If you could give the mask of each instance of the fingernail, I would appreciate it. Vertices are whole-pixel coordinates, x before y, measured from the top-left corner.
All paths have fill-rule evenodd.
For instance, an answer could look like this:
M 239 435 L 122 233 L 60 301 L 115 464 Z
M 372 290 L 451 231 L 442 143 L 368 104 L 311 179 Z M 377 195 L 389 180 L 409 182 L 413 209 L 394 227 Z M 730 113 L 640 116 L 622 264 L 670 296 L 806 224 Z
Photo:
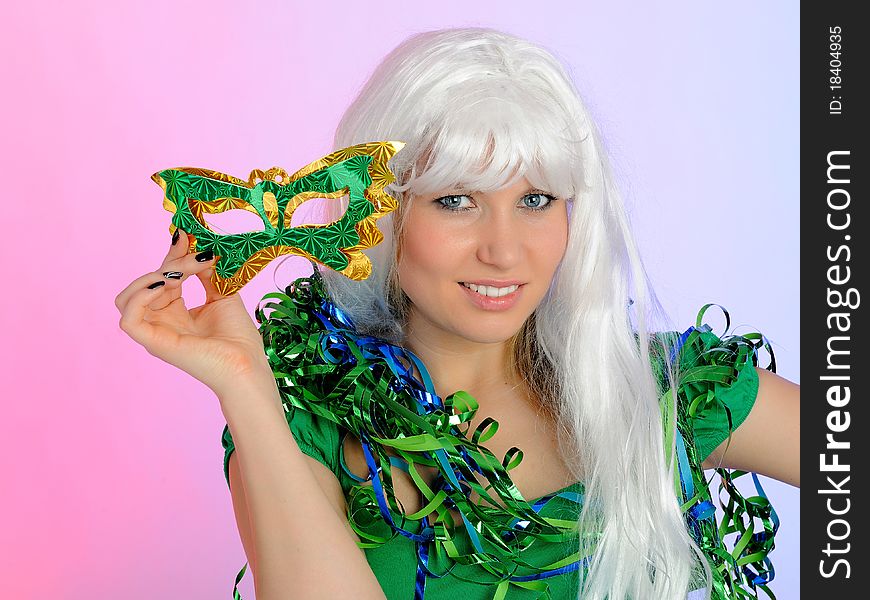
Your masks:
M 171 239 L 171 241 L 173 246 L 175 245 L 180 237 L 180 231 L 177 227 Z
M 165 285 L 165 281 L 158 281 L 146 287 L 149 289 L 154 289 L 159 287 Z
M 195 259 L 199 262 L 205 262 L 210 260 L 214 258 L 214 254 L 212 250 L 207 250 L 196 254 Z
M 170 271 L 169 272 L 165 272 L 164 271 L 163 276 L 168 279 L 179 279 L 183 277 L 183 272 Z

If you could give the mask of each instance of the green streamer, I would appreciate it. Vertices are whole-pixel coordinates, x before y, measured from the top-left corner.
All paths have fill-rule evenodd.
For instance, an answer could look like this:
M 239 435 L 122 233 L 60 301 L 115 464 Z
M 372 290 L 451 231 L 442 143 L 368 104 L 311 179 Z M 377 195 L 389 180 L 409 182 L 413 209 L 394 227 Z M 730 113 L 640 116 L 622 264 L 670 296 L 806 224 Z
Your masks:
M 379 547 L 400 534 L 395 527 L 420 535 L 426 523 L 430 525 L 429 568 L 434 573 L 471 581 L 453 569 L 458 565 L 478 565 L 492 576 L 486 581 L 477 576 L 473 582 L 493 587 L 495 600 L 503 600 L 511 585 L 536 591 L 543 600 L 550 597 L 547 580 L 515 581 L 510 578 L 519 573 L 541 573 L 585 560 L 577 552 L 542 568 L 525 562 L 522 555 L 535 543 L 577 544 L 576 522 L 540 516 L 518 491 L 508 473 L 522 461 L 522 450 L 514 447 L 500 460 L 482 445 L 496 434 L 498 423 L 490 417 L 470 431 L 478 406 L 472 395 L 460 390 L 443 399 L 443 407 L 420 415 L 418 401 L 408 389 L 408 377 L 397 376 L 383 352 L 391 346 L 384 341 L 359 334 L 328 297 L 317 269 L 312 277 L 296 279 L 284 293 L 267 293 L 255 313 L 283 403 L 333 422 L 360 439 L 367 439 L 380 474 L 379 480 L 394 528 L 385 520 L 374 486 L 358 483 L 347 491 L 347 517 L 363 548 Z M 663 415 L 675 412 L 675 419 L 664 418 L 665 442 L 683 439 L 686 468 L 676 473 L 675 490 L 686 515 L 687 525 L 713 568 L 712 599 L 757 598 L 759 590 L 774 599 L 768 585 L 773 573 L 768 557 L 779 520 L 764 495 L 744 498 L 733 483 L 743 472 L 718 469 L 720 502 L 725 517 L 718 524 L 713 514 L 710 487 L 694 445 L 693 425 L 698 416 L 720 403 L 719 395 L 736 381 L 743 369 L 758 366 L 758 349 L 765 348 L 772 357 L 768 370 L 775 371 L 773 352 L 761 333 L 716 336 L 702 320 L 710 304 L 700 310 L 696 325 L 682 335 L 672 332 L 656 334 L 654 341 L 674 350 L 673 361 L 681 375 L 676 395 L 671 387 L 662 396 Z M 387 448 L 407 463 L 407 471 L 423 498 L 421 510 L 407 515 L 394 493 L 392 464 Z M 420 466 L 438 468 L 440 485 L 433 489 L 419 473 Z M 470 461 L 477 465 L 488 483 L 481 486 Z M 466 524 L 455 525 L 450 511 L 460 512 Z M 525 530 L 510 527 L 521 520 L 529 523 Z M 475 503 L 469 499 L 470 490 L 480 495 Z M 459 475 L 467 488 L 455 485 Z M 660 361 L 656 366 L 665 382 Z M 598 534 L 589 536 L 593 547 Z M 426 379 L 418 371 L 415 380 Z

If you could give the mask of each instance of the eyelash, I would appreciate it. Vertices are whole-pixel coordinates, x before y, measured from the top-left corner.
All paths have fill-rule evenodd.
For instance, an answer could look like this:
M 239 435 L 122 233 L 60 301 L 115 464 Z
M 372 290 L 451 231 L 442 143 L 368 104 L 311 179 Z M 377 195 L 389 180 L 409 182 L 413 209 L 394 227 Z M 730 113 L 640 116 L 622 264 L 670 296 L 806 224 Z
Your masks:
M 458 194 L 456 195 L 449 195 L 438 198 L 433 202 L 437 203 L 439 209 L 454 212 L 463 212 L 471 209 L 470 207 L 462 208 L 452 208 L 447 206 L 442 201 L 455 198 L 462 198 L 471 197 L 464 194 Z M 557 198 L 549 194 L 538 192 L 532 192 L 524 196 L 523 199 L 534 196 L 542 196 L 548 199 L 548 201 L 544 206 L 539 208 L 525 206 L 523 207 L 535 212 L 541 212 L 546 210 L 551 207 Z

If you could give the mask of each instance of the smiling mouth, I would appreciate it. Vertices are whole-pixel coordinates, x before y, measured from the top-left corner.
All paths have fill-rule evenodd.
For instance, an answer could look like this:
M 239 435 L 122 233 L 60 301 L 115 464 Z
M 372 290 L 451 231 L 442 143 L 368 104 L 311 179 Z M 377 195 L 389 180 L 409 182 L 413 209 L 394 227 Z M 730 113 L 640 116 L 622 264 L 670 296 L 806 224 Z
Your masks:
M 497 298 L 511 294 L 517 290 L 521 285 L 512 285 L 503 287 L 499 287 L 471 284 L 473 283 L 460 282 L 461 285 L 483 296 L 493 298 Z

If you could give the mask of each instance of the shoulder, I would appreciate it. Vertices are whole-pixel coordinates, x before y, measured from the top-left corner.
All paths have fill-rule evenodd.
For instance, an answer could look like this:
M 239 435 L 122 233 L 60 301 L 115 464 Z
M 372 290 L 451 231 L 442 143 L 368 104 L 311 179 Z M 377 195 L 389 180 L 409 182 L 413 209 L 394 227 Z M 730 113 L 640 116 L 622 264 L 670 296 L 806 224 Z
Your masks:
M 751 411 L 757 398 L 759 382 L 757 369 L 760 348 L 767 347 L 773 360 L 772 350 L 762 334 L 755 332 L 744 334 L 729 333 L 730 321 L 724 333 L 718 335 L 702 319 L 710 304 L 700 310 L 695 324 L 682 332 L 671 331 L 654 333 L 651 340 L 651 355 L 655 357 L 653 363 L 663 394 L 676 396 L 680 417 L 686 423 L 700 460 L 704 460 L 743 423 Z M 728 322 L 728 313 L 723 310 Z
M 730 437 L 711 452 L 704 464 L 706 468 L 723 467 L 759 473 L 796 486 L 800 486 L 800 386 L 770 371 L 755 366 L 758 385 L 756 398 L 750 411 L 739 427 L 735 428 Z
M 706 468 L 731 468 L 760 473 L 795 485 L 799 485 L 799 386 L 777 375 L 775 357 L 769 341 L 760 331 L 738 334 L 730 331 L 730 314 L 722 308 L 726 321 L 725 331 L 718 335 L 704 321 L 704 314 L 713 304 L 708 304 L 699 311 L 695 325 L 682 332 L 660 332 L 653 336 L 662 353 L 666 356 L 673 368 L 673 380 L 668 377 L 663 361 L 659 361 L 663 391 L 675 386 L 678 405 L 689 425 L 698 457 Z M 763 349 L 769 356 L 768 367 L 760 367 L 760 354 Z

